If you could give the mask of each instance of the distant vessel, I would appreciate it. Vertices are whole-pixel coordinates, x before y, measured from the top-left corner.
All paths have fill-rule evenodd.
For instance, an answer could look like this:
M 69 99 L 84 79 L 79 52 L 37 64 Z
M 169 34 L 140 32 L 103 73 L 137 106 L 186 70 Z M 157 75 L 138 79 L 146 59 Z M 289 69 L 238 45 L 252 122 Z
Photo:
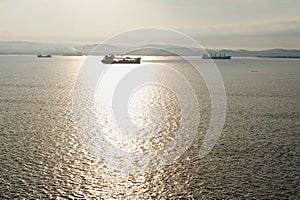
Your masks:
M 229 56 L 224 53 L 225 54 L 219 53 L 220 54 L 213 53 L 209 54 L 211 55 L 205 54 L 201 57 L 204 59 L 231 59 L 231 56 Z
M 45 55 L 40 54 L 36 56 L 39 58 L 51 58 L 53 56 L 49 54 Z
M 117 57 L 113 54 L 108 54 L 110 55 L 105 55 L 103 59 L 101 61 L 102 63 L 107 64 L 140 64 L 141 60 L 141 57 L 137 57 L 133 58 L 131 57 L 127 57 L 119 56 Z

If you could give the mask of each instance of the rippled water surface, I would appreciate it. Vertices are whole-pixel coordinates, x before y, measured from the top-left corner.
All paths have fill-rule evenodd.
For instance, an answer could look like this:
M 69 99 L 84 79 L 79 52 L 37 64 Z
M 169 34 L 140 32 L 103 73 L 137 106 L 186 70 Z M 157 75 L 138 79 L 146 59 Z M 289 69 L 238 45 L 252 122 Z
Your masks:
M 124 199 L 233 198 L 280 198 L 289 197 L 293 199 L 300 198 L 300 73 L 300 60 L 278 59 L 235 58 L 229 61 L 215 61 L 223 77 L 227 98 L 227 111 L 224 129 L 218 143 L 208 155 L 202 159 L 199 158 L 199 148 L 207 130 L 210 117 L 210 102 L 208 92 L 200 77 L 182 61 L 173 57 L 165 57 L 148 60 L 144 59 L 145 63 L 163 63 L 171 66 L 183 74 L 196 91 L 201 119 L 196 136 L 191 145 L 175 162 L 161 168 L 143 173 L 120 172 L 121 168 L 113 168 L 95 157 L 89 150 L 78 131 L 82 127 L 77 127 L 73 107 L 73 91 L 80 68 L 86 57 L 54 57 L 50 59 L 38 59 L 34 56 L 0 56 L 0 195 L 1 199 L 18 198 L 75 198 Z M 136 141 L 118 146 L 129 152 L 145 153 L 162 148 L 174 138 L 174 134 L 180 125 L 180 112 L 181 108 L 175 95 L 165 87 L 150 84 L 137 91 L 130 101 L 129 113 L 139 127 L 139 131 L 146 136 L 150 132 L 157 130 L 158 134 L 154 136 L 150 142 Z M 105 133 L 117 145 L 123 141 L 100 106 L 97 113 L 101 133 Z M 149 75 L 163 79 L 162 73 L 165 69 L 156 70 L 149 67 Z M 170 74 L 171 80 L 168 84 L 180 87 L 181 83 Z M 81 104 L 83 109 L 86 103 L 83 97 Z M 95 129 L 91 127 L 83 130 L 89 132 Z M 183 89 L 181 95 L 186 96 Z M 192 103 L 187 102 L 187 107 Z

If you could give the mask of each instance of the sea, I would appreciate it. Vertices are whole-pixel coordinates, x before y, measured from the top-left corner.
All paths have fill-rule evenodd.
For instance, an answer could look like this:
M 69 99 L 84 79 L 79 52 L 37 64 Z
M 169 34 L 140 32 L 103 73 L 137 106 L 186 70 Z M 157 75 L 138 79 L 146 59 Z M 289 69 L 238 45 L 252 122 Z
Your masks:
M 91 97 L 87 97 L 81 79 L 89 71 L 83 69 L 89 56 L 54 56 L 50 58 L 38 58 L 34 56 L 16 56 L 1 55 L 0 60 L 0 199 L 254 199 L 300 199 L 300 59 L 260 58 L 235 58 L 224 60 L 207 61 L 192 57 L 187 59 L 172 56 L 158 57 L 144 56 L 140 65 L 119 65 L 103 66 L 100 56 L 92 59 L 97 63 L 93 72 L 99 72 L 99 80 L 92 82 Z M 201 74 L 201 66 L 205 66 L 209 61 L 216 69 L 209 75 L 212 81 L 207 81 L 205 73 Z M 199 154 L 206 139 L 212 138 L 204 155 Z M 220 131 L 213 134 L 209 130 L 217 131 L 217 127 L 221 127 Z M 212 118 L 218 118 L 216 124 L 212 124 Z M 130 95 L 122 93 L 131 88 Z M 222 110 L 214 115 L 213 109 Z M 135 126 L 125 127 L 129 124 Z

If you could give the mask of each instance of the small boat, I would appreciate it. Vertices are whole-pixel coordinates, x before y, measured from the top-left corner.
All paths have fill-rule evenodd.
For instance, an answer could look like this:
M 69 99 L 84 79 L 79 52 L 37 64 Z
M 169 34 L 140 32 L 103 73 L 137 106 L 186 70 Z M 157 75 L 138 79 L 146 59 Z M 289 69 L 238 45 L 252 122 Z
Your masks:
M 36 56 L 39 58 L 51 58 L 53 56 L 49 54 L 46 55 L 40 54 Z
M 140 64 L 141 62 L 141 57 L 132 57 L 116 56 L 113 54 L 108 54 L 110 55 L 105 55 L 103 59 L 101 61 L 102 63 L 107 64 Z
M 225 53 L 223 54 L 219 53 L 221 54 L 211 53 L 210 55 L 206 54 L 205 53 L 202 57 L 202 59 L 231 59 L 231 56 L 226 55 Z

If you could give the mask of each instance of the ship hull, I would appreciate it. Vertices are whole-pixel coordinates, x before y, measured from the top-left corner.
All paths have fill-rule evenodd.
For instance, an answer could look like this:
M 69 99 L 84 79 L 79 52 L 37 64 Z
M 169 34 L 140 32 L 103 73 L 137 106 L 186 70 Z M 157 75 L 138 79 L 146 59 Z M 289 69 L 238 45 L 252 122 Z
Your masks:
M 49 55 L 37 55 L 38 58 L 51 58 L 53 56 Z
M 205 56 L 201 58 L 206 59 L 220 59 L 218 60 L 223 59 L 227 60 L 231 59 L 231 56 Z
M 231 56 L 222 56 L 220 57 L 211 57 L 211 59 L 231 59 Z
M 118 61 L 113 61 L 112 64 L 140 64 L 140 60 L 116 60 Z

